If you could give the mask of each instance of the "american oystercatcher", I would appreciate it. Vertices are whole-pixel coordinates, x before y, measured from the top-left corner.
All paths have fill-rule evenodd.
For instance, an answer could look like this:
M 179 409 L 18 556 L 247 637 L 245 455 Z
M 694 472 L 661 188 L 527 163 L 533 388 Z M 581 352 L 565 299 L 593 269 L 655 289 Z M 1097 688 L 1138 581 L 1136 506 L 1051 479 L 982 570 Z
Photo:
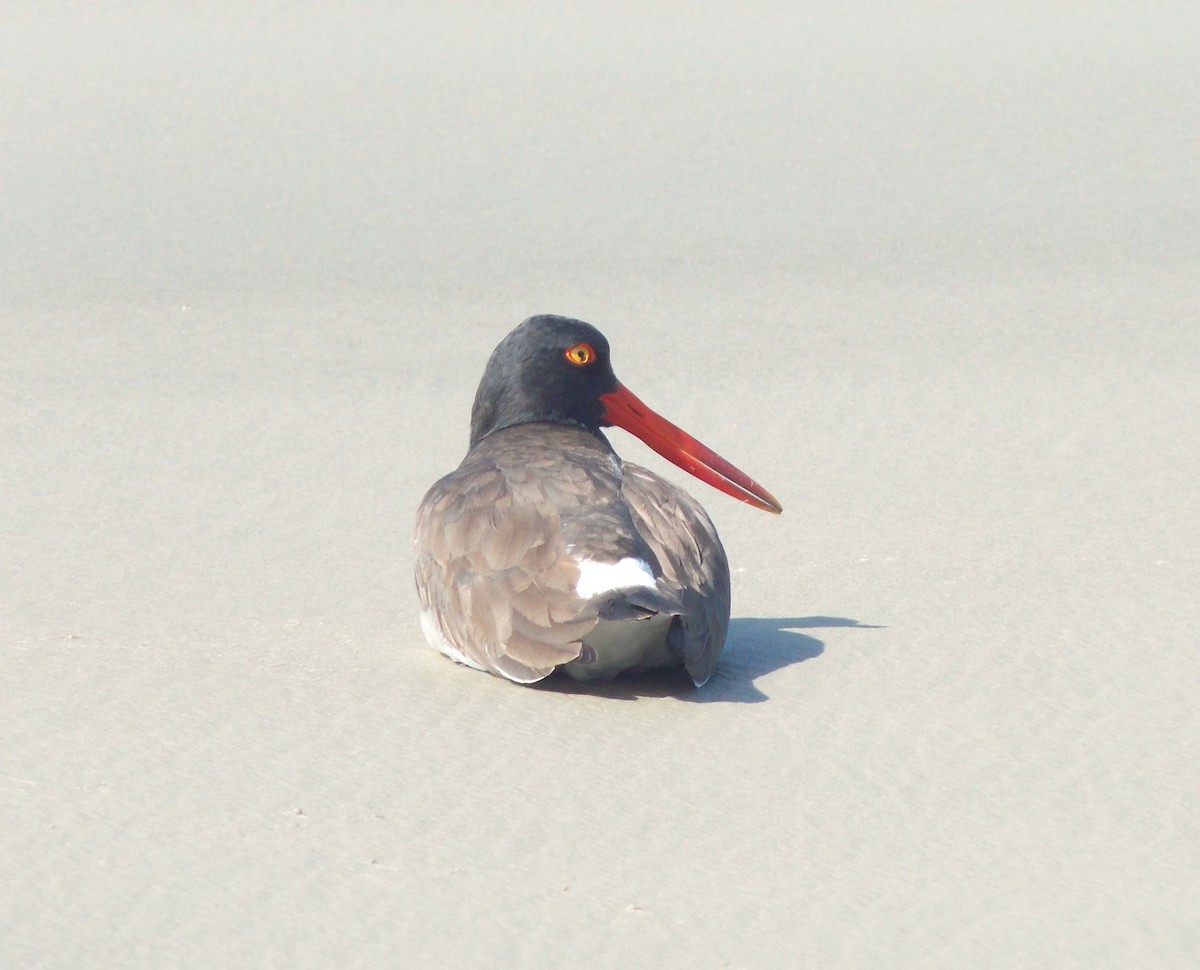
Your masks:
M 775 497 L 717 454 L 651 410 L 615 378 L 607 339 L 589 323 L 543 314 L 524 321 L 497 346 L 487 365 L 473 405 L 469 451 L 457 469 L 432 485 L 419 507 L 415 532 L 416 574 L 423 630 L 430 644 L 456 661 L 520 683 L 539 682 L 557 669 L 581 681 L 681 665 L 698 687 L 711 677 L 726 637 L 730 614 L 729 569 L 726 554 L 708 514 L 689 494 L 649 470 L 620 460 L 601 428 L 614 425 L 630 431 L 675 464 L 726 493 L 768 512 L 782 512 Z

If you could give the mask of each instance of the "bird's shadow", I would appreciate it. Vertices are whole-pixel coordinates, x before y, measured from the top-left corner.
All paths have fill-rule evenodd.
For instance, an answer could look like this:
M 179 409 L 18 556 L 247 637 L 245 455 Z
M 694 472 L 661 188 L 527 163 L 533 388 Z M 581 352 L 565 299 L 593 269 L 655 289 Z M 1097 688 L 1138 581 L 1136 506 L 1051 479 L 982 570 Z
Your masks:
M 876 629 L 880 627 L 841 617 L 810 616 L 785 618 L 735 618 L 731 620 L 726 645 L 713 675 L 703 687 L 695 688 L 682 670 L 622 677 L 605 681 L 580 682 L 560 674 L 534 685 L 539 689 L 568 694 L 584 694 L 622 700 L 636 700 L 641 697 L 670 697 L 694 703 L 732 702 L 737 703 L 758 703 L 770 699 L 754 684 L 757 679 L 776 670 L 820 656 L 826 647 L 820 639 L 796 631 L 826 628 Z

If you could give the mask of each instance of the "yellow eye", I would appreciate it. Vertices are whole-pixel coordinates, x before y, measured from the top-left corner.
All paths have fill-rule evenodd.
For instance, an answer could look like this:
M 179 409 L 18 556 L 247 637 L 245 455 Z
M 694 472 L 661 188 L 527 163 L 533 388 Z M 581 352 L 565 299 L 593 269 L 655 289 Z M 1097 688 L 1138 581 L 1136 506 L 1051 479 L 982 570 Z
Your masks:
M 582 367 L 588 365 L 594 361 L 596 354 L 591 345 L 587 343 L 579 343 L 567 349 L 563 354 L 571 364 Z

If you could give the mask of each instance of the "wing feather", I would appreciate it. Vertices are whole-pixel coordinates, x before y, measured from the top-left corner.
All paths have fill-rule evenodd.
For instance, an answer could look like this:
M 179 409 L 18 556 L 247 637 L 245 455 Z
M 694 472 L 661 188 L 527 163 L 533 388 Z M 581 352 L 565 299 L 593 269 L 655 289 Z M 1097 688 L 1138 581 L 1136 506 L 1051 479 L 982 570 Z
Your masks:
M 618 466 L 601 441 L 577 429 L 524 425 L 494 433 L 477 445 L 456 471 L 434 484 L 420 506 L 415 533 L 416 581 L 421 604 L 452 648 L 483 668 L 520 682 L 534 682 L 581 655 L 582 639 L 595 627 L 600 606 L 578 595 L 580 544 L 603 535 L 595 554 L 619 557 L 640 544 L 627 511 L 622 519 Z
M 684 610 L 672 627 L 672 641 L 682 651 L 685 668 L 699 687 L 711 677 L 726 639 L 730 615 L 730 578 L 727 558 L 714 525 L 702 506 L 685 491 L 646 469 L 627 462 L 624 466 L 622 494 L 632 514 L 636 528 L 656 556 L 664 576 L 680 587 Z

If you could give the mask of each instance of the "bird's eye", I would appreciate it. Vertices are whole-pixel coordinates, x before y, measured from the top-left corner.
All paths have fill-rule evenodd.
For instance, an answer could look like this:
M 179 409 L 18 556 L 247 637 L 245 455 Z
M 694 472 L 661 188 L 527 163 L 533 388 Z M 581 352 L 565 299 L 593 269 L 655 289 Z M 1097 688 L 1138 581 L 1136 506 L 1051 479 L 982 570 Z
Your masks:
M 587 343 L 579 343 L 567 349 L 564 354 L 567 360 L 573 365 L 581 367 L 590 364 L 595 360 L 596 354 L 591 345 Z

